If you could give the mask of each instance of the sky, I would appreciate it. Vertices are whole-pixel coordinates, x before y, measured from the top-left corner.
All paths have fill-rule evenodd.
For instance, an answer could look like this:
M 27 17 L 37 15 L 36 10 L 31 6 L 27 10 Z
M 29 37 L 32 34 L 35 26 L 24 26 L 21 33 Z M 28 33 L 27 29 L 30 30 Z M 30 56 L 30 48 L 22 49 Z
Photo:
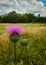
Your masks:
M 46 0 L 0 0 L 0 15 L 2 15 L 8 13 L 12 11 L 16 11 L 17 13 L 21 13 L 21 14 L 25 13 L 29 13 L 34 14 L 37 16 L 39 14 L 42 16 L 46 16 Z

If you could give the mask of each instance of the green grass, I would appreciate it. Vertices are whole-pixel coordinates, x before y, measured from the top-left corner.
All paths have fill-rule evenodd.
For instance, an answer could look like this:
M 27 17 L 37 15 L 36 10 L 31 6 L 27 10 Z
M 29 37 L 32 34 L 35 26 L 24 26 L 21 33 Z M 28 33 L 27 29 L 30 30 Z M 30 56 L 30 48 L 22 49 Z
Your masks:
M 41 49 L 43 50 L 46 49 L 46 24 L 35 24 L 35 23 L 34 24 L 31 23 L 31 24 L 29 24 L 27 23 L 27 24 L 9 24 L 7 23 L 7 24 L 0 24 L 0 65 L 12 65 L 13 64 L 13 60 L 14 58 L 13 58 L 13 52 L 15 52 L 13 51 L 13 44 L 9 41 L 9 34 L 6 32 L 6 27 L 11 25 L 19 25 L 19 26 L 22 26 L 24 28 L 24 33 L 21 35 L 22 38 L 25 38 L 28 39 L 29 42 L 28 46 L 27 46 L 28 50 L 27 51 L 28 52 L 28 56 L 31 57 L 30 60 L 31 63 L 32 61 L 34 62 L 33 59 L 35 60 L 37 59 L 37 63 L 38 61 L 41 62 L 42 64 L 37 64 L 37 65 L 46 65 L 46 62 L 45 61 L 46 61 L 46 50 L 43 56 L 42 53 L 43 51 L 40 51 Z M 20 46 L 20 42 L 18 42 L 19 43 L 19 45 L 16 45 L 18 49 L 17 49 L 17 58 L 19 53 L 21 52 L 22 47 Z M 24 56 L 27 54 L 25 53 L 26 52 L 26 48 L 22 55 L 23 56 L 23 54 L 24 54 Z M 21 65 L 21 63 L 16 64 L 19 65 L 20 64 Z M 30 64 L 30 65 L 35 65 L 35 64 Z M 42 58 L 40 59 L 39 56 Z M 37 51 L 39 51 L 37 52 Z M 37 53 L 39 53 L 37 54 Z M 31 54 L 33 54 L 31 55 Z M 36 57 L 38 57 L 36 58 Z M 25 54 L 24 54 L 25 53 Z M 39 55 L 39 56 L 38 55 Z M 41 55 L 41 56 L 40 56 Z M 32 57 L 31 56 L 32 56 Z M 24 58 L 25 58 L 25 57 Z M 38 58 L 38 59 L 37 58 Z M 42 62 L 43 62 L 43 63 Z

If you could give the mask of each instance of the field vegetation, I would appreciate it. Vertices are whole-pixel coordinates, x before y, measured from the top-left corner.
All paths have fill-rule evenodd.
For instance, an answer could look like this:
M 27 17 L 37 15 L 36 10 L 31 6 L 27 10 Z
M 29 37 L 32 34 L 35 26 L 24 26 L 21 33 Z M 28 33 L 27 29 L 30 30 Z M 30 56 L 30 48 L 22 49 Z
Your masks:
M 34 24 L 36 23 L 32 24 L 33 23 L 29 24 L 31 23 L 23 24 L 25 23 L 19 24 L 20 23 L 16 24 L 10 23 L 12 24 L 8 23 L 10 24 L 6 23 L 8 24 L 4 23 L 6 24 L 3 23 L 1 24 L 0 25 L 0 65 L 14 65 L 14 53 L 13 42 L 12 44 L 9 40 L 9 35 L 6 31 L 6 27 L 12 25 L 16 25 L 14 26 L 18 25 L 16 26 L 22 26 L 24 29 L 24 31 L 22 35 L 21 34 L 21 38 L 27 39 L 29 42 L 27 46 L 27 48 L 26 46 L 23 50 L 23 52 L 20 57 L 19 56 L 20 52 L 21 54 L 22 46 L 20 45 L 20 41 L 19 40 L 18 44 L 16 44 L 17 49 L 16 52 L 16 60 L 18 60 L 16 65 L 46 65 L 46 24 Z M 19 59 L 17 58 L 19 57 Z

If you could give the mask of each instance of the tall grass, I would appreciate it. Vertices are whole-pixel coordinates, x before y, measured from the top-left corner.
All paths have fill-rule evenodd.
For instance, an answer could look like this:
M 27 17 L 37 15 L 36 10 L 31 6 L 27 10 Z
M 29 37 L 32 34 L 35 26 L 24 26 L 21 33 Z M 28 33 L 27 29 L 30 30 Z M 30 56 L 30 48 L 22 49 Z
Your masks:
M 29 43 L 27 47 L 28 48 L 24 48 L 23 52 L 20 57 L 17 64 L 18 65 L 46 65 L 46 24 L 0 24 L 0 65 L 14 65 L 14 50 L 13 45 L 9 40 L 9 35 L 10 34 L 6 33 L 6 27 L 10 25 L 18 25 L 23 26 L 24 30 L 24 32 L 21 36 L 21 38 L 25 38 L 28 39 Z M 20 40 L 16 46 L 17 48 L 16 53 L 17 53 L 16 57 L 18 60 L 18 57 L 22 49 L 21 45 L 20 44 Z M 25 60 L 27 57 L 27 64 L 26 64 L 26 60 Z

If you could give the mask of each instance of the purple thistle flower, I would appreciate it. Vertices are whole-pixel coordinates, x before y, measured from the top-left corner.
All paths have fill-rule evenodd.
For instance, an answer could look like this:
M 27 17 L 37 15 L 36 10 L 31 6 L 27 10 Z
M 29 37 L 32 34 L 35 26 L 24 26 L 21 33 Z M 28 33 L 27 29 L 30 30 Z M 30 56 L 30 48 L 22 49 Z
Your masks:
M 18 33 L 19 34 L 23 33 L 23 28 L 20 26 L 8 26 L 6 29 L 7 32 L 11 34 L 14 33 Z

